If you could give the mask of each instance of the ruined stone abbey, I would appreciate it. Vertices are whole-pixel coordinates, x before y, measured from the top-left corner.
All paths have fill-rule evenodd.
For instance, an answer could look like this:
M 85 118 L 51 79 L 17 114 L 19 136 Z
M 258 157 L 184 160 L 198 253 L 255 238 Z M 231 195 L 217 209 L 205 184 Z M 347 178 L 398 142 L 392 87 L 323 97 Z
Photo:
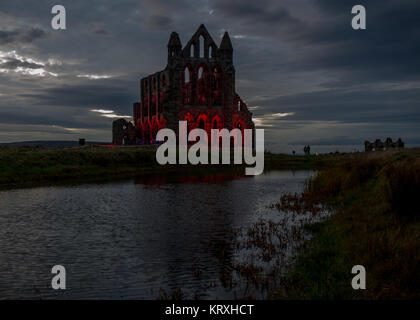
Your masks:
M 178 121 L 187 121 L 188 131 L 197 128 L 203 129 L 209 134 L 211 129 L 255 129 L 251 114 L 244 102 L 235 91 L 235 69 L 233 63 L 233 47 L 229 36 L 226 31 L 218 47 L 203 24 L 201 26 L 183 48 L 177 32 L 172 32 L 167 46 L 168 50 L 168 56 L 167 65 L 165 69 L 141 79 L 140 84 L 140 101 L 133 104 L 133 123 L 121 118 L 113 122 L 113 144 L 122 145 L 131 145 L 150 144 L 154 143 L 158 130 L 166 127 L 178 132 Z

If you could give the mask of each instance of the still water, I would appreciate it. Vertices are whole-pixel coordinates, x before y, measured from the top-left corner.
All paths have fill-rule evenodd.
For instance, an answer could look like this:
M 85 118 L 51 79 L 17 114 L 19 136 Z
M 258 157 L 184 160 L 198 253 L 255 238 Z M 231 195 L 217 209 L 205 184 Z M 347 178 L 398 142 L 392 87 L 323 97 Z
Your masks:
M 231 236 L 232 229 L 248 227 L 260 218 L 275 218 L 279 211 L 267 207 L 277 201 L 282 193 L 301 191 L 307 178 L 314 173 L 308 171 L 271 171 L 256 177 L 243 177 L 233 174 L 175 176 L 160 176 L 103 184 L 86 184 L 0 191 L 0 299 L 18 298 L 29 299 L 93 299 L 98 298 L 121 299 L 157 299 L 162 293 L 181 289 L 187 298 L 198 297 L 202 299 L 232 299 L 236 293 L 233 289 L 226 289 L 220 284 L 219 275 L 223 263 L 218 257 L 218 246 Z M 58 264 L 65 266 L 67 273 L 67 290 L 51 290 L 51 267 Z M 233 252 L 230 259 L 236 259 Z

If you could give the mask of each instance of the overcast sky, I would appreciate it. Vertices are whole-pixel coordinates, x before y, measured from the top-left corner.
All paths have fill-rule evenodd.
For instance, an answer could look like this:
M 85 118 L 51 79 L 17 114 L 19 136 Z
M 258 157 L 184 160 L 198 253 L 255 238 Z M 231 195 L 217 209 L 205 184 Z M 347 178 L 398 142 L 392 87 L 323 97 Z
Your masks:
M 395 139 L 401 137 L 409 146 L 420 146 L 420 1 L 416 0 L 192 0 L 74 0 L 58 1 L 2 0 L 0 4 L 0 142 L 31 140 L 77 140 L 80 136 L 92 141 L 111 141 L 111 124 L 115 117 L 132 115 L 132 103 L 139 100 L 139 79 L 166 66 L 167 44 L 171 31 L 177 31 L 184 45 L 203 22 L 217 43 L 226 29 L 230 33 L 234 48 L 234 61 L 236 69 L 236 90 L 247 103 L 253 113 L 257 127 L 266 129 L 266 149 L 289 153 L 293 150 L 300 152 L 304 144 L 310 144 L 314 152 L 361 149 L 364 140 L 391 137 Z M 357 4 L 365 5 L 367 12 L 367 30 L 357 32 L 351 28 L 351 7 Z M 51 29 L 51 8 L 56 4 L 63 4 L 67 12 L 67 31 Z M 92 110 L 113 110 L 111 114 Z

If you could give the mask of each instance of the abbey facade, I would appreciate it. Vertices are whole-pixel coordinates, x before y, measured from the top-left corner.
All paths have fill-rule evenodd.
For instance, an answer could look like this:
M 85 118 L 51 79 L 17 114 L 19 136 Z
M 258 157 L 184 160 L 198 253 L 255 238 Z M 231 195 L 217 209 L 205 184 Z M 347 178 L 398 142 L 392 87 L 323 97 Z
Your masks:
M 235 90 L 235 69 L 233 63 L 233 47 L 229 36 L 226 31 L 218 47 L 203 24 L 183 48 L 177 32 L 172 32 L 168 45 L 168 57 L 166 69 L 141 79 L 140 84 L 140 101 L 133 104 L 133 116 L 134 124 L 123 119 L 116 120 L 113 124 L 113 144 L 136 145 L 154 143 L 158 130 L 166 127 L 178 132 L 179 121 L 187 121 L 188 131 L 197 128 L 205 129 L 209 135 L 211 129 L 254 129 L 252 114 Z

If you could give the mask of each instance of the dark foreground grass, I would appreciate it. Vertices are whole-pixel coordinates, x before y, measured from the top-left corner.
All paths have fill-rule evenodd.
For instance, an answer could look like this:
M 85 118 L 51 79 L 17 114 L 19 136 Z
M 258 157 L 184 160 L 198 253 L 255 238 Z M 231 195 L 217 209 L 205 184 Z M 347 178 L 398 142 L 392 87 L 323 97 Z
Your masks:
M 274 290 L 271 294 L 271 298 L 306 299 L 395 299 L 420 298 L 420 207 L 419 203 L 420 181 L 420 150 L 409 150 L 402 152 L 371 153 L 319 172 L 317 176 L 309 182 L 306 193 L 332 205 L 337 212 L 327 221 L 309 226 L 314 236 L 307 248 L 302 251 L 284 279 L 281 289 Z M 351 270 L 354 265 L 362 265 L 366 268 L 367 290 L 353 290 L 351 286 Z
M 19 186 L 30 183 L 42 182 L 46 181 L 51 182 L 59 182 L 65 180 L 73 180 L 78 179 L 82 180 L 95 178 L 102 179 L 135 175 L 140 172 L 146 172 L 151 170 L 157 166 L 155 159 L 155 150 L 151 148 L 117 148 L 95 147 L 71 148 L 56 148 L 4 147 L 0 147 L 0 186 Z
M 156 162 L 156 147 L 113 147 L 85 146 L 87 147 L 66 148 L 18 147 L 0 147 L 0 188 L 14 188 L 35 186 L 41 184 L 51 184 L 93 182 L 108 181 L 169 173 L 173 172 L 178 173 L 197 173 L 232 170 L 237 171 L 242 170 L 243 166 L 223 165 L 218 166 L 196 165 L 168 165 L 162 166 Z
M 43 183 L 59 183 L 67 181 L 93 181 L 127 178 L 141 175 L 174 171 L 183 172 L 194 170 L 206 170 L 225 169 L 234 166 L 199 166 L 183 165 L 161 166 L 156 161 L 156 147 L 101 147 L 88 146 L 79 148 L 0 147 L 0 188 L 18 187 Z M 295 156 L 266 153 L 265 158 L 265 167 L 269 169 L 310 169 L 322 167 L 349 157 L 349 155 L 337 154 L 318 156 Z

